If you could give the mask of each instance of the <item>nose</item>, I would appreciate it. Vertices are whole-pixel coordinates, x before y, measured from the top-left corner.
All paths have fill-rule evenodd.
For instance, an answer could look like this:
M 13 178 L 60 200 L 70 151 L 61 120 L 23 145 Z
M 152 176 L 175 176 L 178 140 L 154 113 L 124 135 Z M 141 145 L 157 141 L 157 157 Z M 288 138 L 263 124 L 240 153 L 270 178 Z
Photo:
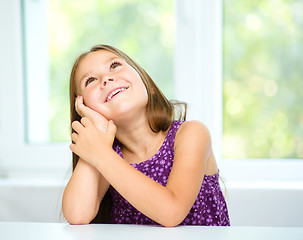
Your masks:
M 101 85 L 102 89 L 103 88 L 109 84 L 109 82 L 113 82 L 115 80 L 113 78 L 105 77 L 102 82 Z

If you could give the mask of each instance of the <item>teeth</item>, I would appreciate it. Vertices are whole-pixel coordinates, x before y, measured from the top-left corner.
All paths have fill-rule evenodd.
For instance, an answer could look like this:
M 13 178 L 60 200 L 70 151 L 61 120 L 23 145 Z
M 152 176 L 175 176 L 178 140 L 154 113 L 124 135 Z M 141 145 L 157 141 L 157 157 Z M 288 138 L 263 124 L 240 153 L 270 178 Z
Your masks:
M 127 88 L 122 87 L 122 88 L 117 89 L 109 94 L 109 95 L 106 100 L 107 101 L 108 101 L 114 96 L 118 93 L 126 90 Z

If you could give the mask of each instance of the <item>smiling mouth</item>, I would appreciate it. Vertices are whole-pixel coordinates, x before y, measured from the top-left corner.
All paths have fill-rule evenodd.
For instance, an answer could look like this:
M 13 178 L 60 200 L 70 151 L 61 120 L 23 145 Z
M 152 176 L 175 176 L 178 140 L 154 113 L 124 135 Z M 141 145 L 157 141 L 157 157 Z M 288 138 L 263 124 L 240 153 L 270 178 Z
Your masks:
M 104 102 L 106 102 L 110 101 L 113 97 L 122 92 L 128 89 L 128 87 L 123 87 L 119 88 L 111 92 L 106 99 L 106 101 Z

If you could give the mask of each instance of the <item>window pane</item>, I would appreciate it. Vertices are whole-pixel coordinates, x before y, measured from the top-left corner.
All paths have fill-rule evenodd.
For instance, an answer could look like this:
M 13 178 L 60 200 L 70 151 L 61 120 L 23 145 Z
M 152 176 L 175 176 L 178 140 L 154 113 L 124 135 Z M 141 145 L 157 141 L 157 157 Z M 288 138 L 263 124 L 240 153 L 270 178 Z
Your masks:
M 70 71 L 74 60 L 81 52 L 88 50 L 94 45 L 103 43 L 112 45 L 124 51 L 145 68 L 154 80 L 160 87 L 168 98 L 173 98 L 173 61 L 175 26 L 174 0 L 165 1 L 149 0 L 150 1 L 130 0 L 67 0 L 63 1 L 59 0 L 49 0 L 48 13 L 49 19 L 50 67 L 49 100 L 49 107 L 50 111 L 49 120 L 50 141 L 69 141 L 69 98 L 68 94 L 69 78 Z
M 302 109 L 303 97 L 303 57 L 302 53 L 303 45 L 303 2 L 298 0 L 252 1 L 224 0 L 223 33 L 224 37 L 223 44 L 224 54 L 223 59 L 223 89 L 224 93 L 223 128 L 223 157 L 228 158 L 303 158 L 303 113 Z

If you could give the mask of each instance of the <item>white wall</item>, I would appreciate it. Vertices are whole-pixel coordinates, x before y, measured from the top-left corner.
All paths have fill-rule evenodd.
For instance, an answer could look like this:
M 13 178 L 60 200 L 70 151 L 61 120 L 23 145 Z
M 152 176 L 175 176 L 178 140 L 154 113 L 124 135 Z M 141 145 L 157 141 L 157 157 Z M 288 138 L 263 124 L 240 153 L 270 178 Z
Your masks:
M 259 226 L 290 227 L 303 227 L 303 220 L 302 222 L 303 210 L 302 204 L 303 200 L 303 189 L 302 184 L 294 185 L 290 186 L 289 184 L 284 185 L 283 183 L 275 186 L 271 183 L 263 183 L 265 182 L 256 184 L 244 183 L 227 184 L 227 199 L 229 207 L 230 216 L 232 225 L 241 226 Z
M 290 227 L 303 227 L 303 223 L 302 219 L 303 213 L 303 209 L 302 205 L 303 199 L 303 190 L 302 186 L 271 186 L 271 184 L 264 185 L 264 183 L 258 185 L 252 184 L 237 184 L 227 183 L 227 199 L 232 226 L 259 226 Z M 24 180 L 20 181 L 14 180 L 0 180 L 0 221 L 51 222 L 66 222 L 61 214 L 61 201 L 62 195 L 66 181 L 42 181 Z
M 64 220 L 61 213 L 61 200 L 65 183 L 56 181 L 26 180 L 16 180 L 2 179 L 0 182 L 0 221 L 32 222 L 63 222 Z
M 18 181 L 17 180 L 5 180 L 0 180 L 0 221 L 32 222 L 60 222 L 64 218 L 60 218 L 61 206 L 61 198 L 63 191 L 63 184 L 52 182 L 42 181 L 44 182 L 34 181 L 36 182 L 26 180 Z

